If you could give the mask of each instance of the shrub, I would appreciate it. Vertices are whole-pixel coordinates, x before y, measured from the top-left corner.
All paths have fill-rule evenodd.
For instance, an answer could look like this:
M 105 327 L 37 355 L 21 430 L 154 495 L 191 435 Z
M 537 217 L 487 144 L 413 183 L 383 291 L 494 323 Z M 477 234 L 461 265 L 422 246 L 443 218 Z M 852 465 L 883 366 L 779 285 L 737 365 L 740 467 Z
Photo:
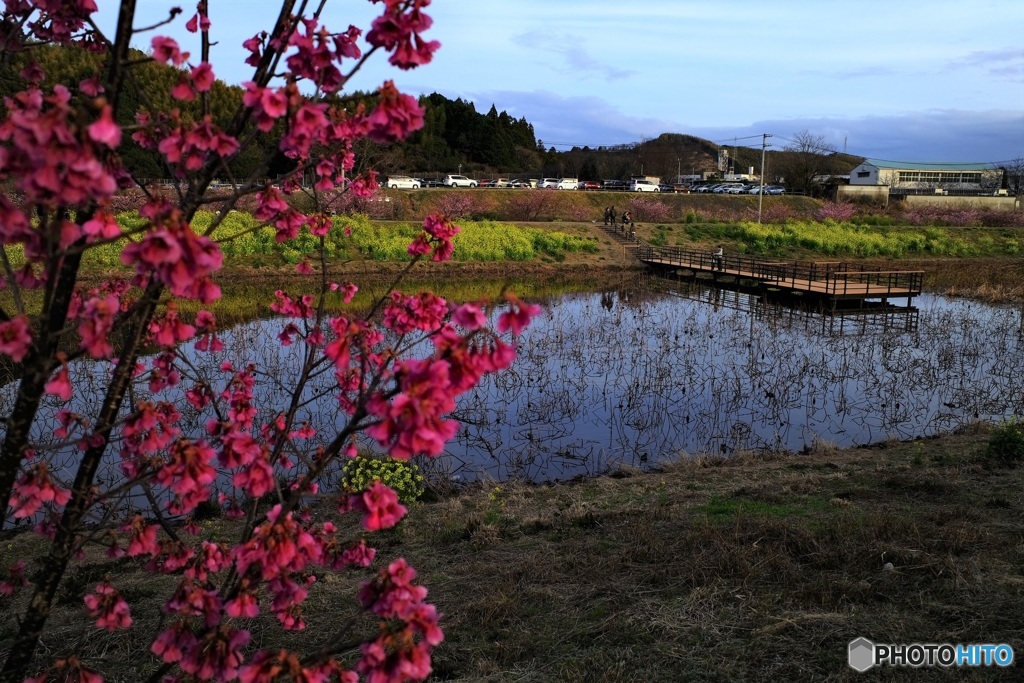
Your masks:
M 645 222 L 666 222 L 670 221 L 673 213 L 672 208 L 668 205 L 656 199 L 645 197 L 631 197 L 628 202 L 628 210 L 632 212 L 634 220 Z
M 829 219 L 840 222 L 848 221 L 853 217 L 856 212 L 856 208 L 854 204 L 843 202 L 825 202 L 814 214 L 815 220 L 824 221 Z
M 342 486 L 347 492 L 356 493 L 364 491 L 375 481 L 379 481 L 394 490 L 398 495 L 400 502 L 407 505 L 419 499 L 425 491 L 424 478 L 416 464 L 409 461 L 366 454 L 361 454 L 347 461 L 343 468 Z
M 512 196 L 504 205 L 509 219 L 520 221 L 537 221 L 551 218 L 556 202 L 556 196 L 554 192 L 540 191 L 521 191 Z
M 993 433 L 983 454 L 984 459 L 999 466 L 1016 466 L 1024 457 L 1024 423 L 1015 419 L 1011 419 L 1000 425 Z
M 434 209 L 452 220 L 471 217 L 479 215 L 485 211 L 485 198 L 472 191 L 460 191 L 450 190 L 442 193 L 434 205 Z

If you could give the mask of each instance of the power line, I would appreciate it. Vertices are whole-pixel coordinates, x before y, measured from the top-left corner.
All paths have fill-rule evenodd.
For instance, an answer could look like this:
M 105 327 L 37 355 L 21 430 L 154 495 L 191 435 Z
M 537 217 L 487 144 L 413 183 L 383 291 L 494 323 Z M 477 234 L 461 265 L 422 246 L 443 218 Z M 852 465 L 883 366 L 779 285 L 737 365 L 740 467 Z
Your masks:
M 756 135 L 728 138 L 722 141 L 710 141 L 714 144 L 725 145 L 730 142 L 734 142 L 738 140 L 753 139 L 761 139 L 763 135 L 760 134 Z M 747 144 L 742 146 L 747 147 Z M 736 145 L 730 145 L 733 146 L 738 146 Z

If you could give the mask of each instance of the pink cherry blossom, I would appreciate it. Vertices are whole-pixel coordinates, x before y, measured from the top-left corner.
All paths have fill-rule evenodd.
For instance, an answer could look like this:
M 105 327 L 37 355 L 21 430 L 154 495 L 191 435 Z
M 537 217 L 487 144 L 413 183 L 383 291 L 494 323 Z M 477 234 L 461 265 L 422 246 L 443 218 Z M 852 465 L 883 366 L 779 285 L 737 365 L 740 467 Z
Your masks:
M 27 316 L 21 314 L 8 321 L 0 322 L 0 352 L 8 355 L 16 362 L 22 361 L 31 349 L 32 341 L 30 326 Z
M 84 601 L 91 617 L 96 618 L 96 624 L 97 628 L 105 629 L 112 632 L 119 629 L 128 628 L 132 623 L 129 606 L 114 587 L 107 582 L 103 582 L 95 587 L 94 592 L 85 596 Z
M 48 463 L 42 460 L 26 470 L 16 481 L 12 494 L 8 503 L 13 509 L 13 517 L 18 518 L 32 517 L 44 504 L 52 503 L 61 506 L 66 505 L 71 496 L 71 492 L 57 484 L 50 475 Z
M 424 41 L 418 33 L 430 28 L 432 21 L 430 17 L 422 12 L 420 8 L 430 3 L 421 1 L 412 3 L 412 9 L 403 13 L 403 7 L 398 3 L 388 2 L 386 11 L 372 23 L 372 29 L 365 38 L 372 45 L 382 47 L 393 53 L 388 62 L 402 69 L 410 69 L 430 62 L 434 53 L 441 45 L 436 41 Z
M 153 59 L 162 64 L 170 63 L 175 66 L 179 66 L 185 62 L 189 58 L 189 53 L 181 51 L 177 42 L 173 39 L 168 37 L 156 36 L 151 40 Z
M 190 74 L 195 89 L 199 92 L 208 92 L 215 81 L 215 77 L 210 63 L 204 62 L 192 69 Z
M 112 109 L 109 105 L 105 105 L 101 112 L 100 118 L 95 122 L 89 125 L 88 132 L 91 139 L 95 142 L 106 146 L 112 149 L 117 147 L 120 143 L 122 134 L 120 128 L 113 119 L 113 113 Z
M 377 105 L 367 120 L 369 125 L 368 136 L 377 142 L 392 142 L 402 139 L 424 126 L 424 111 L 413 97 L 400 93 L 395 87 L 393 81 L 386 81 L 378 91 Z
M 378 480 L 373 482 L 364 492 L 355 495 L 352 502 L 354 509 L 359 510 L 365 513 L 362 522 L 363 527 L 369 531 L 391 528 L 397 524 L 407 513 L 407 509 L 400 503 L 396 493 Z
M 206 14 L 196 13 L 186 23 L 186 30 L 194 34 L 198 30 L 205 32 L 209 31 L 211 24 L 210 20 Z
M 527 304 L 521 301 L 513 295 L 507 295 L 509 307 L 499 315 L 497 327 L 499 332 L 510 332 L 516 336 L 520 335 L 534 317 L 540 314 L 542 310 L 540 306 L 533 304 Z
M 80 346 L 95 358 L 106 358 L 111 356 L 114 350 L 110 340 L 110 334 L 113 328 L 116 316 L 120 309 L 120 302 L 117 295 L 111 294 L 104 297 L 94 297 L 85 302 L 81 310 L 78 331 L 81 339 Z
M 456 306 L 452 313 L 452 321 L 470 331 L 481 329 L 486 323 L 486 316 L 479 304 L 468 303 Z
M 9 597 L 13 595 L 22 588 L 28 585 L 28 581 L 25 575 L 26 564 L 23 560 L 19 560 L 7 566 L 5 573 L 0 581 L 0 595 Z
M 57 372 L 46 384 L 44 389 L 47 394 L 55 395 L 63 401 L 70 401 L 72 394 L 72 386 L 69 377 L 66 363 L 62 363 Z
M 129 532 L 129 544 L 125 552 L 128 557 L 135 557 L 143 555 L 157 555 L 160 551 L 160 545 L 158 541 L 158 527 L 154 524 L 146 524 L 141 515 L 136 515 L 130 523 L 121 530 Z

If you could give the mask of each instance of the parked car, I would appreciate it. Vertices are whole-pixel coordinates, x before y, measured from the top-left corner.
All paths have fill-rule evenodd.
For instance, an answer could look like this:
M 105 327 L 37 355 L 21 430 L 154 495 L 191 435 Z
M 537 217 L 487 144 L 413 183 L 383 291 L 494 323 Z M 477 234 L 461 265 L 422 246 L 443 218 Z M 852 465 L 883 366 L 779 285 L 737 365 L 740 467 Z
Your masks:
M 617 191 L 625 190 L 626 186 L 625 181 L 613 179 L 603 180 L 602 186 L 603 185 L 604 190 Z
M 501 188 L 508 187 L 509 181 L 505 178 L 498 178 L 489 180 L 485 182 L 481 182 L 480 186 L 482 187 Z
M 403 176 L 396 175 L 394 176 L 388 176 L 384 186 L 393 189 L 418 189 L 422 187 L 419 179 Z
M 674 186 L 670 183 L 663 182 L 659 184 L 659 191 L 662 192 L 670 192 L 668 193 L 674 192 Z
M 757 185 L 750 187 L 747 191 L 748 194 L 757 195 L 761 193 L 761 189 L 762 189 L 760 185 Z
M 691 191 L 691 187 L 684 183 L 675 183 L 672 185 L 674 193 L 688 193 Z
M 786 191 L 785 188 L 778 186 L 769 186 L 765 188 L 765 193 L 772 195 L 780 195 L 785 194 Z
M 557 185 L 557 189 L 566 190 L 578 190 L 579 182 L 577 178 L 560 178 Z
M 478 182 L 463 175 L 450 175 L 445 176 L 443 183 L 445 186 L 454 188 L 459 187 L 463 187 L 474 188 L 478 186 Z
M 741 194 L 746 193 L 748 189 L 746 185 L 733 185 L 725 188 L 723 193 L 730 194 Z
M 720 186 L 716 184 L 708 184 L 706 185 L 702 185 L 697 188 L 696 192 L 701 193 L 713 193 L 716 187 Z
M 598 190 L 602 189 L 602 185 L 600 182 L 592 180 L 586 180 L 584 181 L 579 181 L 578 189 L 583 190 Z
M 660 192 L 659 185 L 647 180 L 638 178 L 630 181 L 629 191 L 642 192 Z
M 554 189 L 558 187 L 559 182 L 559 178 L 542 178 L 537 184 L 537 188 L 542 189 Z
M 531 188 L 536 185 L 536 181 L 529 179 L 524 179 L 521 178 L 517 179 L 513 179 L 508 182 L 508 188 Z

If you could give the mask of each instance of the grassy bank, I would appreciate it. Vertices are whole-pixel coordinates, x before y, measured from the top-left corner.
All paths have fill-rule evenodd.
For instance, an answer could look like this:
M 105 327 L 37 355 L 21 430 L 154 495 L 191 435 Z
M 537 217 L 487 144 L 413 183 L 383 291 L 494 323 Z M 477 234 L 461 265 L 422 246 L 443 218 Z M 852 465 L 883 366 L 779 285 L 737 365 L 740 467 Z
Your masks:
M 518 484 L 484 485 L 415 505 L 399 527 L 375 538 L 379 563 L 404 555 L 419 571 L 441 613 L 446 639 L 434 653 L 435 680 L 468 682 L 803 681 L 862 681 L 846 664 L 846 644 L 862 635 L 877 643 L 1008 643 L 1024 657 L 1024 469 L 987 468 L 978 456 L 991 437 L 981 431 L 842 451 L 821 447 L 808 454 L 682 460 L 650 473 L 624 472 L 614 476 L 540 486 Z M 75 645 L 87 661 L 101 659 L 114 668 L 112 680 L 134 680 L 153 671 L 147 636 L 158 625 L 160 601 L 175 578 L 140 573 L 138 560 L 108 560 L 98 551 L 78 566 L 58 602 L 46 642 Z M 374 627 L 355 607 L 354 592 L 365 571 L 342 573 L 320 571 L 305 610 L 307 630 L 286 635 L 266 616 L 245 622 L 259 648 L 292 647 L 307 651 L 336 640 L 350 619 L 358 622 L 357 634 L 370 634 Z M 106 574 L 133 603 L 134 627 L 112 643 L 97 640 L 81 609 L 82 594 Z M 1020 680 L 1020 663 L 1011 670 L 903 670 L 899 680 Z M 233 537 L 231 521 L 203 520 L 201 538 L 215 540 Z M 25 556 L 34 534 L 8 537 L 2 559 Z
M 846 664 L 846 644 L 861 635 L 875 642 L 1006 642 L 1024 654 L 1024 523 L 1021 519 L 1023 472 L 982 468 L 975 457 L 987 441 L 985 434 L 964 434 L 908 443 L 887 443 L 871 448 L 760 458 L 679 462 L 660 472 L 539 487 L 505 485 L 423 506 L 396 535 L 389 550 L 406 555 L 429 577 L 432 594 L 445 614 L 449 637 L 436 656 L 439 679 L 466 681 L 858 680 Z M 1020 664 L 1011 672 L 902 672 L 908 680 L 1019 680 Z

